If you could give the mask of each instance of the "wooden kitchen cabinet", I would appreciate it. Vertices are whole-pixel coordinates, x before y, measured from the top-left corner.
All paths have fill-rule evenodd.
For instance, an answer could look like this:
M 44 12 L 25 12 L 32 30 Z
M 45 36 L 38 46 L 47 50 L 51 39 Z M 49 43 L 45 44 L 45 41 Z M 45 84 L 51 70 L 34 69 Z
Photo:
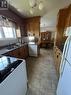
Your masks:
M 40 17 L 30 17 L 32 18 L 27 18 L 26 21 L 26 26 L 27 34 L 32 36 L 32 35 L 38 38 L 39 38 L 40 34 Z
M 67 10 L 67 17 L 65 25 L 66 28 L 70 26 L 71 26 L 71 5 L 70 5 Z
M 20 58 L 20 55 L 19 48 L 16 49 L 11 52 L 13 52 L 13 56 L 19 58 Z
M 66 38 L 64 34 L 65 31 L 67 27 L 71 26 L 71 5 L 70 5 L 67 7 L 59 10 L 57 24 L 57 31 L 56 35 L 57 33 L 56 38 L 56 42 L 55 40 L 56 44 L 55 45 L 59 47 L 59 49 L 66 40 L 65 38 Z
M 24 51 L 24 47 L 20 47 L 19 50 L 20 55 L 19 56 L 20 58 L 24 58 L 24 54 L 25 56 Z
M 67 16 L 67 8 L 63 8 L 65 9 L 60 9 L 58 14 L 58 18 L 57 29 L 59 30 L 64 29 L 65 25 L 65 23 Z
M 13 51 L 11 51 L 7 53 L 7 55 L 12 56 L 13 56 Z
M 65 27 L 67 16 L 67 8 L 63 8 L 65 9 L 60 9 L 58 15 L 57 25 L 57 29 L 56 42 L 56 46 L 61 47 L 63 41 L 63 37 L 65 29 Z
M 24 57 L 27 58 L 29 56 L 28 45 L 25 45 L 24 48 Z
M 26 45 L 22 46 L 19 50 L 20 54 L 20 58 L 27 58 L 28 56 L 28 45 Z
M 4 54 L 4 55 L 11 56 L 19 58 L 20 54 L 19 53 L 19 49 L 17 49 L 19 48 L 15 49 Z
M 18 58 L 23 58 L 21 59 L 29 57 L 28 56 L 28 45 L 23 45 L 25 46 L 22 46 L 18 48 L 8 52 L 3 55 L 10 56 L 12 56 Z
M 62 56 L 62 52 L 56 47 L 54 47 L 54 60 L 56 71 L 56 72 L 59 78 L 60 66 Z
M 61 63 L 61 56 L 62 56 L 62 52 L 60 51 L 60 49 L 63 50 L 63 46 L 67 38 L 64 34 L 64 33 L 67 27 L 70 27 L 71 26 L 71 4 L 68 7 L 59 10 L 59 13 L 58 13 L 58 21 L 57 21 L 57 32 L 56 32 L 56 38 L 55 38 L 55 47 L 54 47 L 54 60 L 55 60 L 55 68 L 56 68 L 56 71 L 59 77 L 59 68 L 60 68 L 60 63 Z M 62 48 L 62 49 L 61 48 Z
M 26 51 L 25 50 L 23 45 L 19 50 L 20 54 L 20 58 L 25 58 L 25 52 L 28 52 Z

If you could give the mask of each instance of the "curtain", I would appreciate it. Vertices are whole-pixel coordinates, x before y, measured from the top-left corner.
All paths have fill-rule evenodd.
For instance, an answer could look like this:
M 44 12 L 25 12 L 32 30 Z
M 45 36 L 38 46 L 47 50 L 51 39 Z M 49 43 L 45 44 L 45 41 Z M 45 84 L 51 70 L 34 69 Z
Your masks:
M 16 24 L 13 22 L 4 17 L 0 16 L 0 38 L 15 38 L 16 36 Z
M 15 23 L 2 16 L 0 14 L 0 27 L 15 27 Z

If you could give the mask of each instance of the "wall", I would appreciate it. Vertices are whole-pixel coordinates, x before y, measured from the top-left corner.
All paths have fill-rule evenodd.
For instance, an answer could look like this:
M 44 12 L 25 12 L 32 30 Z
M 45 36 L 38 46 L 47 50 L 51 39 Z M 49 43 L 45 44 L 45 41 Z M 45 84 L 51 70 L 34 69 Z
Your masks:
M 42 30 L 51 31 L 56 31 L 57 18 L 58 9 L 56 8 L 57 9 L 53 9 L 49 11 L 44 15 L 41 17 L 40 24 L 41 22 L 40 26 L 41 32 Z
M 50 31 L 52 31 L 52 29 L 53 29 L 54 32 L 57 24 L 57 19 L 58 17 L 57 16 L 59 9 L 64 8 L 64 7 L 67 7 L 68 5 L 71 4 L 71 0 L 52 0 L 52 1 L 51 0 L 48 0 L 47 12 L 41 17 L 41 22 L 40 23 L 41 23 L 41 27 L 47 26 L 50 29 Z M 53 28 L 52 28 L 53 27 Z
M 46 27 L 40 27 L 40 32 L 48 31 L 52 31 L 52 32 L 56 31 L 56 27 L 50 26 Z

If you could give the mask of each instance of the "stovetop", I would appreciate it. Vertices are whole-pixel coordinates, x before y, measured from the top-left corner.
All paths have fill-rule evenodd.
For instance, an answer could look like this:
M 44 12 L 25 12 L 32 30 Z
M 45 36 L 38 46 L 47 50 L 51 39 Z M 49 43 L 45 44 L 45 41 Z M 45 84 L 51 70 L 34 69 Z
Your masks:
M 0 84 L 11 72 L 12 74 L 12 71 L 23 61 L 14 57 L 4 56 L 0 56 Z

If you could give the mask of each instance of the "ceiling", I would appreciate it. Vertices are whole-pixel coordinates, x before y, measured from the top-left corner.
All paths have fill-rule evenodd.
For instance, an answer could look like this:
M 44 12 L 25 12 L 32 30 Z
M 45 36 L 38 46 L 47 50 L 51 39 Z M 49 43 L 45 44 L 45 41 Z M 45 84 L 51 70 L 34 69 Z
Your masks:
M 30 11 L 31 7 L 30 6 L 29 1 L 35 1 L 33 0 L 6 0 L 10 2 L 9 3 L 13 6 L 23 15 L 27 17 L 39 16 L 43 16 L 47 11 L 50 7 L 50 6 L 55 5 L 53 4 L 50 5 L 48 2 L 48 0 L 37 0 L 37 3 L 40 3 L 38 2 L 43 1 L 44 8 L 42 8 L 44 9 L 40 11 L 38 8 L 38 5 L 34 10 L 34 14 L 31 14 Z M 48 6 L 48 7 L 47 8 L 47 6 Z
M 71 2 L 71 0 L 41 0 L 37 0 L 37 4 L 38 3 L 41 1 L 43 2 L 43 6 L 44 6 L 42 10 L 39 10 L 37 5 L 37 7 L 36 7 L 33 14 L 30 13 L 30 8 L 29 1 L 32 1 L 30 0 L 8 0 L 9 3 L 18 10 L 21 14 L 22 15 L 27 17 L 40 16 L 41 16 L 40 27 L 43 27 L 41 28 L 45 27 L 49 27 L 51 31 L 51 28 L 54 29 L 52 28 L 56 26 L 57 14 L 59 9 L 64 7 L 70 4 Z

